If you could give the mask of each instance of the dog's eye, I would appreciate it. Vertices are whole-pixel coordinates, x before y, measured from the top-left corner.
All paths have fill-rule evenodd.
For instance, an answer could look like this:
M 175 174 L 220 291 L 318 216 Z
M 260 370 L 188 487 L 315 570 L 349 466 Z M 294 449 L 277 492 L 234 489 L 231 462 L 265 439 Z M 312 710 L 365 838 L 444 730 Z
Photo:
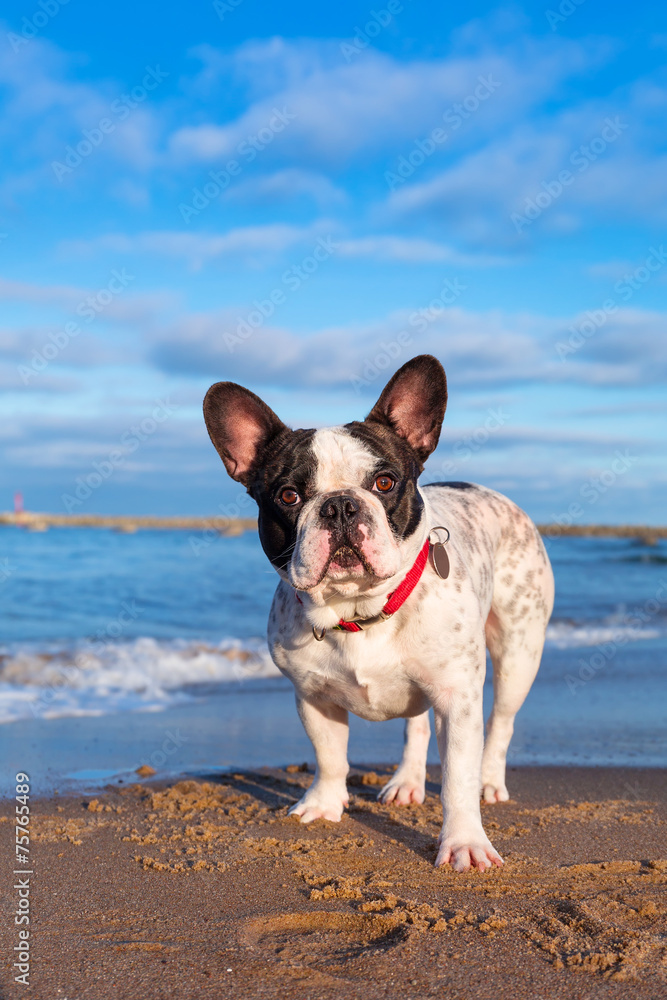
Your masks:
M 279 498 L 284 505 L 293 506 L 299 502 L 300 498 L 299 494 L 294 489 L 286 488 L 281 491 Z
M 375 480 L 373 489 L 379 492 L 386 493 L 392 490 L 395 484 L 395 480 L 389 475 L 380 475 Z

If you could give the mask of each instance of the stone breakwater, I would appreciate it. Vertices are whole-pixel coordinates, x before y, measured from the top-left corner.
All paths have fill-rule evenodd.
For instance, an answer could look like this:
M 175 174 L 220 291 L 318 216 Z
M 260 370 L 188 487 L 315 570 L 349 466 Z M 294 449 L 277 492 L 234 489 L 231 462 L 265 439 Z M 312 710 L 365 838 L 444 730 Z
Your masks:
M 82 527 L 105 528 L 124 533 L 133 533 L 140 530 L 199 530 L 210 529 L 226 536 L 238 536 L 248 530 L 255 530 L 257 523 L 255 519 L 228 518 L 219 516 L 203 517 L 173 516 L 169 517 L 149 516 L 79 514 L 56 514 L 37 512 L 0 512 L 0 525 L 23 527 L 27 530 L 41 532 L 53 527 Z
M 0 525 L 19 526 L 31 531 L 45 531 L 52 527 L 85 527 L 106 528 L 125 533 L 133 533 L 140 530 L 198 530 L 211 529 L 225 536 L 237 536 L 258 526 L 255 518 L 229 518 L 218 516 L 205 517 L 197 516 L 150 516 L 78 514 L 56 514 L 37 512 L 0 512 Z M 590 537 L 633 538 L 651 546 L 667 536 L 667 527 L 644 525 L 574 525 L 538 524 L 538 531 L 547 538 L 564 537 Z
M 542 536 L 549 538 L 562 537 L 593 537 L 626 538 L 635 539 L 647 545 L 655 545 L 661 540 L 667 538 L 667 527 L 644 525 L 581 525 L 538 524 L 537 526 Z

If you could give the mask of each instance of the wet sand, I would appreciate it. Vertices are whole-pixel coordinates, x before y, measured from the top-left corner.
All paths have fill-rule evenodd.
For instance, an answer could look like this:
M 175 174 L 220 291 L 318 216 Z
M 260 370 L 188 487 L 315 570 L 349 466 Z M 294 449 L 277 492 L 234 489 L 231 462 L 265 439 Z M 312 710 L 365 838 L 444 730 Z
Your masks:
M 266 769 L 164 783 L 154 778 L 87 796 L 57 796 L 32 802 L 32 969 L 30 989 L 11 982 L 13 898 L 3 891 L 1 997 L 28 996 L 74 1000 L 180 998 L 345 998 L 424 997 L 565 1000 L 605 997 L 656 1000 L 667 995 L 667 770 L 610 768 L 515 768 L 508 774 L 511 802 L 482 808 L 486 830 L 507 863 L 502 870 L 457 875 L 448 868 L 433 869 L 440 818 L 436 769 L 432 769 L 424 806 L 379 806 L 374 797 L 392 769 L 354 769 L 350 783 L 350 810 L 339 825 L 320 821 L 305 827 L 285 814 L 313 777 L 295 765 L 285 770 Z M 13 802 L 2 802 L 5 857 L 13 849 Z

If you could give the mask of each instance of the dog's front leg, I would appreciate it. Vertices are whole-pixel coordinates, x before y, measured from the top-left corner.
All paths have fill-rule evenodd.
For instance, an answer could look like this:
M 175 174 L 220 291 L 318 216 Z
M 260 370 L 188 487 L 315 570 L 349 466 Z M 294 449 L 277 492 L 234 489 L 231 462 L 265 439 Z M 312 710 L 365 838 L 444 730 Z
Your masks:
M 348 732 L 348 712 L 331 702 L 315 702 L 297 697 L 297 708 L 304 727 L 314 747 L 316 758 L 315 779 L 306 793 L 289 811 L 289 815 L 297 815 L 304 824 L 320 818 L 337 822 L 341 819 L 344 807 L 348 804 L 346 781 L 348 770 L 347 754 Z
M 434 701 L 436 732 L 442 768 L 442 784 L 443 826 L 439 841 L 439 850 L 435 866 L 450 864 L 459 873 L 473 867 L 483 871 L 493 865 L 502 866 L 502 860 L 489 841 L 482 826 L 480 804 L 480 779 L 483 735 L 482 684 L 446 690 Z

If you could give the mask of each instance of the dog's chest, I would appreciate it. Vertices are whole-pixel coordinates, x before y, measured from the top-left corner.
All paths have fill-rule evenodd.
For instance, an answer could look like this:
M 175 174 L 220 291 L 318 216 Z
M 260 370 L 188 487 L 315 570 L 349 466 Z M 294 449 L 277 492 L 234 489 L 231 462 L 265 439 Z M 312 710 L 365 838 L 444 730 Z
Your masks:
M 279 584 L 270 615 L 268 634 L 272 656 L 277 666 L 294 684 L 299 697 L 332 702 L 364 718 L 375 721 L 399 717 L 412 717 L 426 710 L 429 704 L 427 692 L 435 686 L 470 683 L 484 656 L 479 647 L 483 631 L 479 605 L 472 576 L 452 544 L 450 548 L 451 573 L 446 580 L 440 579 L 428 564 L 416 588 L 395 616 L 362 632 L 329 631 L 322 642 L 317 642 L 303 607 L 286 584 Z
M 292 681 L 301 697 L 331 701 L 366 719 L 377 721 L 398 717 L 410 717 L 425 711 L 428 705 L 416 675 L 425 659 L 425 650 L 389 623 L 381 623 L 366 632 L 358 633 L 330 632 L 321 643 L 312 638 L 312 630 L 300 631 L 301 639 L 295 644 L 276 635 L 270 637 L 273 659 L 279 667 Z

